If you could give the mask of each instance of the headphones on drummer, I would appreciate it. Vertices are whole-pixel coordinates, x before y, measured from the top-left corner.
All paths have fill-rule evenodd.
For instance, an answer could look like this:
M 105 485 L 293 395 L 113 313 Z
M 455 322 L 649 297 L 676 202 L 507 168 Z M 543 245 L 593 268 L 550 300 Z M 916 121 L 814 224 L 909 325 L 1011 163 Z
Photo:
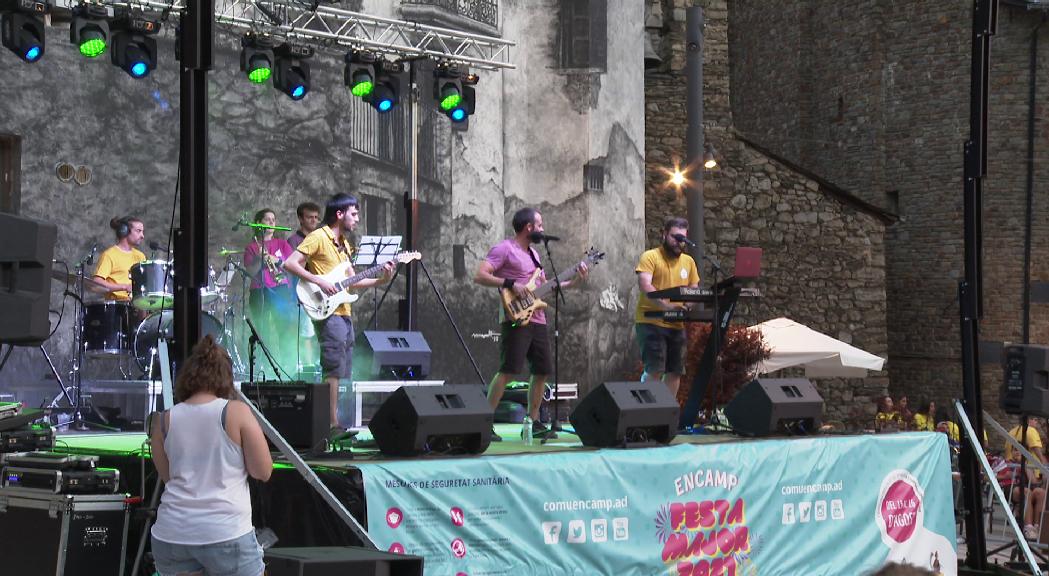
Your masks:
M 117 221 L 116 233 L 118 238 L 122 239 L 126 237 L 130 234 L 130 225 L 129 221 L 130 217 L 126 216 Z

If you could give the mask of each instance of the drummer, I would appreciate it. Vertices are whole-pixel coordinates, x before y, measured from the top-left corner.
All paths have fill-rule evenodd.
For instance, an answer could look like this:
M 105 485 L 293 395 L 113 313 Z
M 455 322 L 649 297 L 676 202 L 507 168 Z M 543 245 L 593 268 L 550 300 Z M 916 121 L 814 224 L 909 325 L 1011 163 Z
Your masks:
M 116 243 L 101 253 L 94 275 L 95 284 L 108 290 L 104 298 L 113 301 L 129 301 L 132 287 L 130 275 L 130 269 L 147 258 L 145 254 L 137 249 L 144 241 L 144 224 L 138 219 L 131 216 L 113 218 L 109 223 L 116 235 Z

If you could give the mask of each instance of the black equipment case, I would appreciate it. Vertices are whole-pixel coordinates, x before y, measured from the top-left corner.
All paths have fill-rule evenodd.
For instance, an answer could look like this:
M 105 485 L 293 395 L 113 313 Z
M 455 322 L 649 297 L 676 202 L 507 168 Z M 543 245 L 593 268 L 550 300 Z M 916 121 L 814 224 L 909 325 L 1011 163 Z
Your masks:
M 33 490 L 13 488 L 0 488 L 0 555 L 4 574 L 55 576 L 122 576 L 124 572 L 125 550 L 127 538 L 128 510 L 124 494 L 80 495 L 43 493 Z

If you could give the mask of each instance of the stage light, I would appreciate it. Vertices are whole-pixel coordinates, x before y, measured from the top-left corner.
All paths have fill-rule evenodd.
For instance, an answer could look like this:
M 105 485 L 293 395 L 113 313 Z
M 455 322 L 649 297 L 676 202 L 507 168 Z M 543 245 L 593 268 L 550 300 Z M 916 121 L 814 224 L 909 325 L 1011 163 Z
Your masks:
M 240 67 L 246 74 L 250 82 L 257 84 L 263 84 L 271 78 L 273 69 L 274 55 L 272 43 L 261 37 L 251 34 L 246 34 L 241 41 L 242 45 Z
M 126 72 L 133 78 L 143 78 L 149 75 L 156 67 L 156 40 L 149 36 L 159 31 L 160 23 L 140 18 L 128 18 L 115 21 L 113 25 L 113 48 L 111 52 L 111 60 L 113 64 Z
M 0 42 L 23 60 L 30 63 L 36 62 L 43 56 L 45 49 L 45 40 L 44 25 L 40 15 L 50 12 L 50 6 L 46 3 L 29 0 L 22 0 L 11 7 L 0 12 Z
M 306 96 L 310 89 L 310 67 L 306 59 L 313 55 L 313 49 L 308 46 L 300 45 L 284 44 L 273 50 L 276 57 L 273 78 L 274 87 L 294 100 L 300 100 Z
M 87 58 L 95 58 L 103 54 L 107 48 L 109 36 L 108 14 L 104 6 L 83 4 L 73 9 L 73 16 L 70 26 L 70 42 L 78 47 L 80 53 Z
M 398 62 L 391 62 L 379 57 L 375 63 L 375 84 L 371 93 L 362 99 L 369 103 L 380 113 L 386 113 L 393 109 L 400 101 L 401 79 L 403 72 L 403 65 Z
M 474 113 L 475 105 L 475 89 L 470 86 L 462 86 L 462 96 L 458 104 L 446 112 L 449 118 L 456 123 L 461 123 L 465 121 Z
M 372 94 L 376 85 L 376 55 L 370 52 L 354 50 L 345 54 L 344 82 L 353 96 L 364 98 Z
M 439 63 L 434 71 L 433 98 L 442 112 L 448 114 L 461 103 L 463 96 L 463 87 L 458 66 L 445 63 Z
M 716 156 L 716 149 L 710 144 L 705 144 L 704 161 L 704 167 L 707 169 L 712 169 L 718 166 Z

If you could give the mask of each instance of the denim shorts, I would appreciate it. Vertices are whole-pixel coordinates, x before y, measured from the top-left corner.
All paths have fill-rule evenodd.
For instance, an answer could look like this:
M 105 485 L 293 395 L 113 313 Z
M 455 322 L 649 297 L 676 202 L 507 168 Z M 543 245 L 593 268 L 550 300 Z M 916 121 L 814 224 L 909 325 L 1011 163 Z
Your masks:
M 203 572 L 208 576 L 261 576 L 264 570 L 263 550 L 257 541 L 255 532 L 251 531 L 243 536 L 223 542 L 201 545 L 187 545 L 168 543 L 152 537 L 152 550 L 156 568 L 160 576 L 174 576 L 182 573 Z

